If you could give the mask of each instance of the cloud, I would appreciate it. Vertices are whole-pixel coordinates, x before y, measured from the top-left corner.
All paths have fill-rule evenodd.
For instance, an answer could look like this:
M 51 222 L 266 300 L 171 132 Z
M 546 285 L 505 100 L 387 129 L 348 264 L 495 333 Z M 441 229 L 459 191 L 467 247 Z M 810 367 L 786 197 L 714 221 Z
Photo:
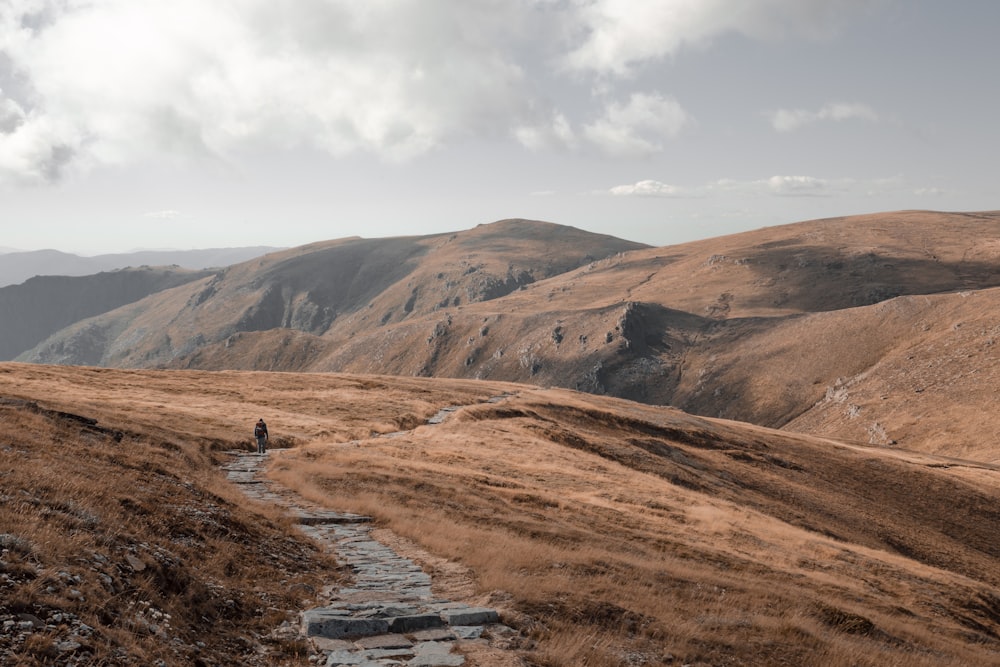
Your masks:
M 654 180 L 643 180 L 634 184 L 614 186 L 609 191 L 611 195 L 620 196 L 661 197 L 670 198 L 687 197 L 693 195 L 693 191 L 686 188 L 668 184 Z
M 182 217 L 182 212 L 175 210 L 162 210 L 160 211 L 153 211 L 144 213 L 143 217 L 162 220 L 174 220 Z
M 767 180 L 767 186 L 772 194 L 779 196 L 801 197 L 806 196 L 830 196 L 830 183 L 824 179 L 807 176 L 773 176 Z
M 762 196 L 797 197 L 872 196 L 905 191 L 905 182 L 900 176 L 878 179 L 854 179 L 850 178 L 830 179 L 801 175 L 776 175 L 765 179 L 749 180 L 722 179 L 696 186 L 680 186 L 649 179 L 630 184 L 615 185 L 602 193 L 617 196 L 656 197 L 669 198 Z M 937 194 L 933 190 L 920 189 L 913 191 L 920 194 Z
M 879 115 L 867 105 L 855 103 L 835 103 L 826 105 L 817 111 L 810 111 L 799 109 L 781 109 L 770 114 L 771 122 L 774 129 L 780 132 L 788 132 L 796 130 L 806 125 L 822 121 L 842 121 L 855 119 L 875 122 L 879 121 Z
M 407 160 L 455 138 L 502 133 L 524 112 L 529 93 L 521 64 L 508 55 L 524 17 L 498 3 L 388 1 L 359 3 L 332 0 L 234 0 L 225 2 L 134 0 L 11 0 L 0 12 L 0 53 L 25 80 L 26 100 L 0 102 L 0 149 L 3 174 L 19 173 L 24 180 L 44 180 L 59 174 L 59 156 L 73 155 L 78 165 L 119 164 L 166 154 L 209 159 L 223 158 L 236 150 L 315 146 L 337 156 L 364 150 L 391 161 Z
M 636 93 L 624 104 L 613 103 L 608 104 L 602 117 L 583 128 L 583 133 L 590 143 L 609 155 L 626 156 L 644 156 L 662 150 L 663 140 L 676 136 L 690 119 L 682 107 L 673 99 L 656 94 Z
M 785 37 L 821 38 L 833 34 L 854 14 L 881 3 L 873 0 L 664 0 L 645 2 L 630 0 L 576 0 L 579 8 L 577 31 L 586 37 L 563 58 L 565 66 L 574 70 L 626 76 L 643 64 L 670 56 L 686 46 L 699 47 L 724 34 L 740 34 L 756 39 L 777 39 Z
M 550 149 L 571 149 L 576 148 L 579 142 L 576 131 L 572 127 L 570 122 L 564 114 L 556 111 L 552 113 L 551 118 L 545 122 L 533 125 L 522 125 L 514 128 L 513 133 L 518 142 L 527 148 L 536 151 Z
M 586 149 L 607 156 L 624 158 L 643 157 L 663 150 L 665 141 L 674 137 L 693 120 L 675 99 L 655 93 L 633 93 L 626 102 L 605 101 L 603 110 L 597 118 L 576 128 L 563 113 L 555 113 L 545 122 L 533 125 L 522 125 L 512 132 L 521 144 L 532 150 L 553 149 L 569 150 Z
M 42 183 L 99 165 L 121 165 L 164 157 L 224 161 L 249 152 L 310 146 L 336 156 L 365 152 L 387 161 L 404 162 L 460 140 L 511 136 L 532 150 L 596 150 L 608 155 L 635 157 L 658 151 L 691 120 L 678 101 L 662 91 L 636 92 L 622 88 L 638 67 L 729 32 L 764 39 L 827 34 L 871 0 L 521 0 L 514 2 L 454 0 L 170 0 L 4 0 L 0 5 L 0 101 L 0 182 Z M 572 104 L 557 96 L 567 89 L 600 91 Z

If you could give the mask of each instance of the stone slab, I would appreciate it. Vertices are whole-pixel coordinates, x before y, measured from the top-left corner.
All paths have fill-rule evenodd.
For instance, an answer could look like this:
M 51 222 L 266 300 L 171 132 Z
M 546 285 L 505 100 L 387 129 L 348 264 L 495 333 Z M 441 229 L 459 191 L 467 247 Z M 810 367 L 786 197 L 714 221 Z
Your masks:
M 445 609 L 440 612 L 442 618 L 449 626 L 463 626 L 486 625 L 499 622 L 499 614 L 495 609 L 480 607 L 469 607 L 467 608 Z
M 389 627 L 392 632 L 404 633 L 431 628 L 441 627 L 446 624 L 440 614 L 427 613 L 423 614 L 404 616 L 399 616 L 391 619 Z
M 452 626 L 452 630 L 459 639 L 466 640 L 472 640 L 479 639 L 485 631 L 485 626 L 475 625 L 477 626 Z
M 456 635 L 450 628 L 444 627 L 421 630 L 411 633 L 411 635 L 417 642 L 432 641 L 438 642 L 447 641 L 453 641 L 457 639 Z
M 453 643 L 425 642 L 416 645 L 415 649 L 416 655 L 406 663 L 409 667 L 459 667 L 465 664 L 465 656 L 452 652 Z
M 355 645 L 360 648 L 365 649 L 412 649 L 414 643 L 401 634 L 389 634 L 362 638 L 356 641 Z
M 312 638 L 312 642 L 319 651 L 327 652 L 340 651 L 346 651 L 353 650 L 355 646 L 354 642 L 341 639 L 332 639 L 318 636 Z
M 341 612 L 332 612 L 319 608 L 304 612 L 302 625 L 304 634 L 308 637 L 320 636 L 332 639 L 357 638 L 368 636 L 389 634 L 389 622 L 385 619 L 344 617 Z

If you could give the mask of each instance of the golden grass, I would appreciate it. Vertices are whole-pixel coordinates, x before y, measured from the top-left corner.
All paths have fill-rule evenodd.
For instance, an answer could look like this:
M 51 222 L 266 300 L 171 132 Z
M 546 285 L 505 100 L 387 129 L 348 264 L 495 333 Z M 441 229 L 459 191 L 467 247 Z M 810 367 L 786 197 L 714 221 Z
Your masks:
M 722 484 L 713 489 L 705 477 L 721 480 L 754 473 L 732 464 L 735 451 L 750 458 L 754 450 L 732 438 L 738 429 L 719 424 L 712 434 L 728 465 L 705 458 L 694 443 L 696 431 L 675 431 L 671 450 L 659 457 L 628 443 L 638 431 L 655 432 L 658 423 L 637 419 L 626 403 L 549 391 L 523 394 L 499 406 L 480 405 L 463 411 L 443 426 L 420 428 L 405 436 L 346 445 L 313 445 L 282 454 L 271 469 L 275 478 L 320 502 L 374 515 L 388 527 L 434 553 L 462 562 L 474 572 L 483 600 L 511 600 L 504 614 L 538 644 L 531 659 L 544 666 L 658 664 L 668 655 L 687 664 L 941 665 L 988 664 L 999 659 L 996 553 L 977 561 L 993 568 L 977 577 L 950 571 L 939 557 L 934 565 L 909 559 L 889 549 L 850 543 L 798 527 L 763 510 L 792 518 L 804 509 L 749 497 L 744 505 Z M 812 445 L 814 495 L 838 509 L 848 495 L 827 478 L 848 475 L 863 457 L 844 460 Z M 771 451 L 786 466 L 796 461 L 795 440 L 772 432 Z M 844 520 L 819 516 L 797 517 L 828 532 Z M 910 531 L 909 523 L 888 515 L 870 531 L 893 531 L 895 521 Z M 893 473 L 923 475 L 922 466 L 900 463 Z M 974 556 L 953 553 L 958 570 Z M 713 424 L 671 413 L 706 430 Z M 945 497 L 936 497 L 944 512 L 953 512 Z M 996 474 L 985 492 L 996 498 Z M 664 459 L 685 464 L 658 470 Z M 945 540 L 929 526 L 927 540 Z M 602 429 L 593 423 L 601 414 L 609 419 Z M 655 409 L 634 407 L 642 415 L 655 414 Z M 568 418 L 575 411 L 591 421 Z M 702 477 L 681 478 L 692 469 Z M 876 541 L 859 528 L 863 541 Z M 976 600 L 986 600 L 976 615 Z
M 5 546 L 0 562 L 0 616 L 28 614 L 48 624 L 19 645 L 14 634 L 0 634 L 0 664 L 149 665 L 161 660 L 168 664 L 276 664 L 305 663 L 294 645 L 275 644 L 266 663 L 256 649 L 283 620 L 295 621 L 295 612 L 315 597 L 319 587 L 336 576 L 333 563 L 273 512 L 251 508 L 238 490 L 223 481 L 207 453 L 212 440 L 144 429 L 131 422 L 102 421 L 97 425 L 11 398 L 6 384 L 1 390 L 0 417 L 3 423 L 0 505 L 0 532 Z M 80 645 L 67 651 L 59 647 L 70 639 Z M 59 400 L 73 400 L 64 392 Z
M 35 609 L 70 608 L 100 631 L 93 655 L 125 655 L 136 665 L 159 659 L 184 665 L 167 644 L 139 631 L 154 610 L 170 614 L 170 629 L 190 648 L 202 636 L 229 638 L 207 643 L 216 658 L 249 654 L 238 638 L 275 627 L 317 581 L 308 544 L 290 534 L 287 522 L 241 500 L 215 469 L 222 449 L 250 446 L 248 434 L 256 418 L 264 416 L 277 440 L 294 448 L 273 455 L 270 475 L 310 499 L 336 509 L 363 512 L 433 555 L 463 564 L 475 579 L 470 601 L 499 606 L 506 621 L 521 632 L 515 650 L 527 664 L 551 667 L 680 664 L 703 665 L 1000 665 L 999 473 L 993 468 L 967 463 L 945 467 L 935 457 L 838 444 L 573 392 L 464 381 L 295 374 L 122 371 L 0 364 L 0 398 L 35 400 L 47 407 L 98 419 L 98 430 L 9 404 L 0 408 L 17 426 L 6 439 L 21 458 L 6 466 L 0 532 L 22 536 L 31 548 L 5 558 L 3 567 Z M 81 576 L 85 600 L 71 601 L 41 573 L 25 574 L 36 565 Z M 468 405 L 439 426 L 416 426 L 449 405 Z M 40 664 L 54 647 L 42 638 L 21 655 Z M 116 578 L 125 593 L 103 594 L 100 573 Z M 126 570 L 126 552 L 143 560 L 143 574 Z M 1 614 L 14 607 L 16 597 L 4 587 Z M 111 567 L 94 564 L 91 552 L 104 555 Z M 485 400 L 507 391 L 512 395 L 496 405 Z M 88 437 L 85 458 L 74 445 Z

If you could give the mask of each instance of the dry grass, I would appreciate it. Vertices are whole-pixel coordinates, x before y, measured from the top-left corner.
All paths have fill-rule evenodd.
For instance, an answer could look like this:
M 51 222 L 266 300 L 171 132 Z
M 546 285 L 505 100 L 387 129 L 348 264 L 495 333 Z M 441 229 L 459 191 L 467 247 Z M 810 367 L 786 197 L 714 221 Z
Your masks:
M 340 239 L 287 250 L 232 267 L 220 275 L 163 292 L 71 327 L 23 358 L 54 363 L 89 363 L 113 366 L 372 373 L 504 380 L 570 388 L 680 408 L 688 412 L 825 436 L 1000 463 L 1000 422 L 993 418 L 993 388 L 1000 380 L 995 341 L 1000 331 L 999 212 L 959 213 L 900 211 L 796 223 L 655 249 L 545 223 L 506 221 L 454 234 L 370 240 Z
M 442 426 L 418 429 L 407 436 L 352 444 L 307 446 L 284 455 L 271 470 L 276 477 L 318 501 L 374 515 L 387 526 L 435 553 L 463 563 L 475 573 L 482 601 L 504 605 L 506 617 L 538 644 L 531 659 L 541 665 L 630 665 L 680 663 L 708 665 L 945 665 L 1000 664 L 1000 597 L 997 547 L 988 544 L 999 525 L 995 510 L 1000 474 L 985 467 L 988 482 L 974 490 L 986 504 L 979 510 L 949 503 L 964 482 L 918 461 L 841 448 L 761 430 L 754 431 L 614 401 L 551 391 L 523 394 L 500 405 L 470 407 Z M 874 460 L 900 481 L 884 489 L 871 508 L 858 495 L 857 468 Z M 925 507 L 933 505 L 968 532 L 959 544 Z M 919 489 L 926 496 L 915 514 L 904 509 Z M 813 500 L 806 503 L 799 490 L 808 484 Z M 756 457 L 766 447 L 771 461 Z
M 4 420 L 16 424 L 5 436 L 1 531 L 19 540 L 5 555 L 0 613 L 19 613 L 24 598 L 38 616 L 65 609 L 97 630 L 85 649 L 94 660 L 130 664 L 253 661 L 253 641 L 306 601 L 320 574 L 309 561 L 317 555 L 281 519 L 243 502 L 214 469 L 222 450 L 250 445 L 248 433 L 257 417 L 265 417 L 277 440 L 295 447 L 274 457 L 270 474 L 313 500 L 337 509 L 363 512 L 436 557 L 463 564 L 475 579 L 468 600 L 497 605 L 522 637 L 515 649 L 527 664 L 551 667 L 680 664 L 703 665 L 1000 665 L 999 473 L 991 467 L 901 452 L 842 445 L 600 397 L 471 381 L 286 374 L 130 371 L 14 365 L 0 365 L 0 396 L 98 419 L 97 426 L 7 403 Z M 24 664 L 44 664 L 60 637 L 43 634 L 17 654 Z M 448 405 L 468 405 L 439 426 L 416 426 Z M 152 611 L 170 614 L 169 626 L 148 632 Z M 84 599 L 70 599 L 64 570 Z M 141 559 L 145 569 L 136 573 L 127 556 Z M 512 396 L 494 405 L 485 399 L 507 392 Z M 296 660 L 290 653 L 257 660 Z

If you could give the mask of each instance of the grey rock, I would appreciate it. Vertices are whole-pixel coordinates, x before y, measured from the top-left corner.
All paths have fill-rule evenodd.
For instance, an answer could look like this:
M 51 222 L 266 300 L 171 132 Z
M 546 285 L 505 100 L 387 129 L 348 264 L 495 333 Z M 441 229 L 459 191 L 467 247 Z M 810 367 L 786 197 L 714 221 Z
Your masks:
M 494 609 L 479 607 L 470 607 L 464 609 L 444 610 L 440 613 L 442 617 L 449 626 L 456 626 L 485 625 L 499 622 L 499 613 Z
M 346 617 L 340 612 L 329 613 L 323 608 L 306 611 L 303 615 L 303 630 L 306 636 L 310 637 L 319 636 L 335 639 L 372 636 L 389 633 L 389 623 L 386 619 L 372 618 L 360 618 Z
M 67 653 L 75 651 L 79 649 L 82 645 L 78 642 L 71 640 L 67 640 L 65 641 L 61 641 L 55 644 L 55 649 L 60 653 Z
M 410 667 L 458 667 L 465 664 L 465 658 L 462 654 L 452 653 L 453 643 L 423 642 L 415 646 L 416 655 L 406 664 Z
M 479 639 L 485 630 L 485 626 L 453 626 L 452 629 L 459 639 L 466 640 L 470 640 Z
M 445 627 L 422 630 L 412 633 L 413 638 L 418 642 L 431 641 L 438 642 L 449 641 L 453 641 L 458 638 L 452 629 Z
M 441 627 L 445 624 L 443 618 L 438 614 L 429 613 L 417 615 L 394 617 L 390 623 L 390 630 L 394 632 L 404 633 L 431 628 Z
M 359 639 L 355 644 L 358 648 L 367 649 L 412 649 L 414 643 L 401 634 L 390 634 Z

